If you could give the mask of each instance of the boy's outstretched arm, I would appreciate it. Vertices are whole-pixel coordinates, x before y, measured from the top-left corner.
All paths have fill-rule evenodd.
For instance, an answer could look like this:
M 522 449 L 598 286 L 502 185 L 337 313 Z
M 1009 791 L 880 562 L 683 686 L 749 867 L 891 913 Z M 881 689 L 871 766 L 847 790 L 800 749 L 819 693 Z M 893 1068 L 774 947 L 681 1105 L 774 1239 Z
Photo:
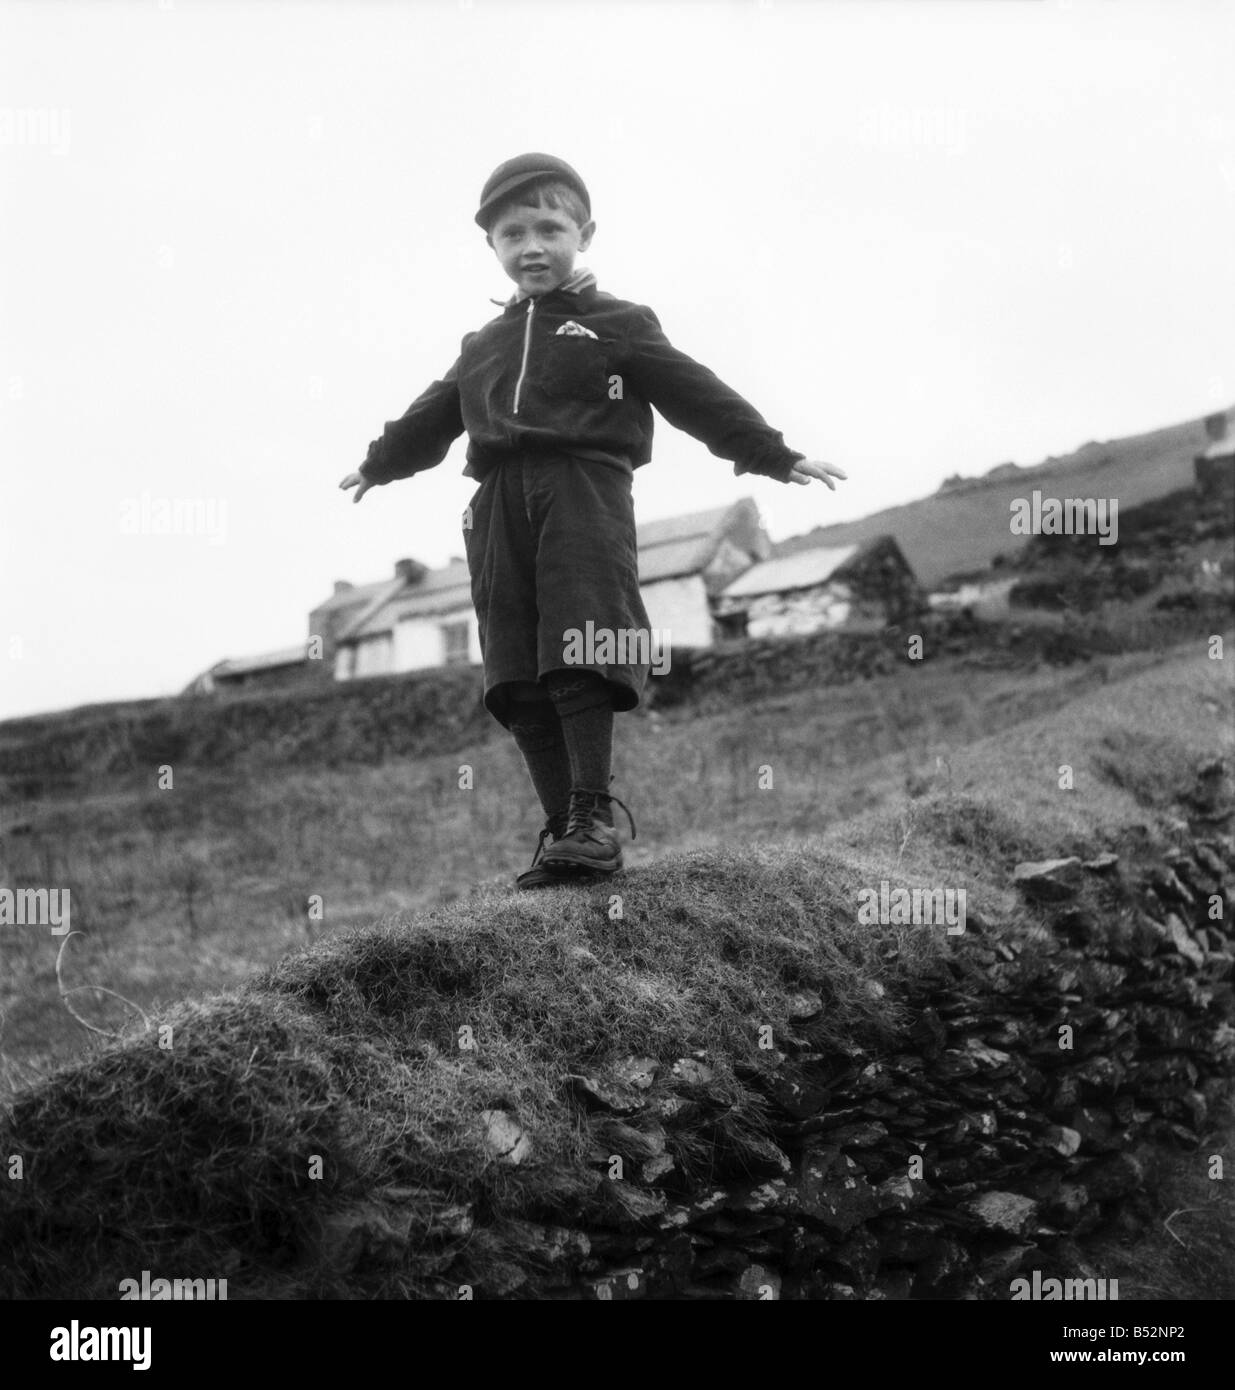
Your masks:
M 642 305 L 627 350 L 627 372 L 632 387 L 655 407 L 669 423 L 699 439 L 714 455 L 734 462 L 734 474 L 754 473 L 804 485 L 815 477 L 834 490 L 833 477 L 845 478 L 844 472 L 830 464 L 807 460 L 801 453 L 786 447 L 782 434 L 774 429 L 751 404 L 707 368 L 669 343 L 653 310 Z
M 398 420 L 387 422 L 382 435 L 371 443 L 366 459 L 358 471 L 345 476 L 339 485 L 341 489 L 358 488 L 352 501 L 358 501 L 370 487 L 410 476 L 438 465 L 464 429 L 461 411 L 458 383 L 459 363 L 458 359 L 441 379 L 432 383 L 412 404 Z

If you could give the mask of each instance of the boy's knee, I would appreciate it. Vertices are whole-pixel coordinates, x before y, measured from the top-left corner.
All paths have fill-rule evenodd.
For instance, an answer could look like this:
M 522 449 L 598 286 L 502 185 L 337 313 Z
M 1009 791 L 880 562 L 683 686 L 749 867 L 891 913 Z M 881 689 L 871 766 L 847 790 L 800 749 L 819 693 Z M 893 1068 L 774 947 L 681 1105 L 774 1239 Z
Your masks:
M 597 673 L 589 671 L 570 671 L 563 669 L 548 672 L 544 679 L 550 697 L 559 715 L 568 715 L 603 706 L 612 707 L 612 698 L 608 681 Z
M 509 702 L 521 704 L 541 704 L 549 701 L 549 692 L 542 683 L 518 681 L 509 683 L 506 690 L 506 697 Z

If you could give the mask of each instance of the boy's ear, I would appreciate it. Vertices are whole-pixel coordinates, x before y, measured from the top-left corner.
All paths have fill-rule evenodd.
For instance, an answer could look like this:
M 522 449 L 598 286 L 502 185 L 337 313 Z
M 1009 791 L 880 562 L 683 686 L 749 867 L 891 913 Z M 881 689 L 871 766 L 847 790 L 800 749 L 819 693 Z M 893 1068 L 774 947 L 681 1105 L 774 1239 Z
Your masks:
M 590 244 L 596 229 L 596 224 L 594 220 L 590 220 L 580 229 L 580 234 L 579 251 L 586 251 Z

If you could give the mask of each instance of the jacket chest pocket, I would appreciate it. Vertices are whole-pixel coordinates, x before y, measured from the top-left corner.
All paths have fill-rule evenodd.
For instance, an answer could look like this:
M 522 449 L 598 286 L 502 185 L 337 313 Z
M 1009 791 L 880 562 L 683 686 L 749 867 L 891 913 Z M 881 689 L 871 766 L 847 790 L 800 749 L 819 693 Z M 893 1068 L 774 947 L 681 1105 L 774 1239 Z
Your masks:
M 608 358 L 604 345 L 597 340 L 585 336 L 553 335 L 544 344 L 537 381 L 544 394 L 552 399 L 597 401 L 607 398 L 609 370 Z

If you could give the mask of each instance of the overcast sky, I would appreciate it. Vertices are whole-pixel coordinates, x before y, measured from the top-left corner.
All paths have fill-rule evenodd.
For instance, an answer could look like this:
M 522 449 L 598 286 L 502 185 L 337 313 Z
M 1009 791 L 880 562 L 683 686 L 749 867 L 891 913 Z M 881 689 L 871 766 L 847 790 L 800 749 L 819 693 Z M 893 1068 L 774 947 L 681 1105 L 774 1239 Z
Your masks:
M 636 513 L 642 521 L 754 496 L 775 540 L 933 491 L 943 479 L 1176 422 L 1235 402 L 1235 4 L 990 0 L 530 3 L 514 0 L 377 3 L 0 3 L 0 566 L 0 717 L 100 700 L 172 693 L 218 659 L 296 644 L 335 579 L 380 580 L 403 555 L 437 566 L 462 553 L 458 517 L 476 485 L 462 475 L 464 439 L 434 472 L 371 491 L 358 506 L 336 487 L 378 433 L 456 358 L 461 337 L 493 316 L 512 289 L 472 220 L 482 183 L 498 162 L 529 149 L 565 157 L 589 183 L 598 232 L 584 258 L 604 290 L 654 307 L 670 339 L 738 389 L 801 451 L 849 470 L 839 493 L 745 477 L 660 421 L 654 461 L 635 475 Z M 176 502 L 197 504 L 200 534 L 158 535 L 161 510 Z

